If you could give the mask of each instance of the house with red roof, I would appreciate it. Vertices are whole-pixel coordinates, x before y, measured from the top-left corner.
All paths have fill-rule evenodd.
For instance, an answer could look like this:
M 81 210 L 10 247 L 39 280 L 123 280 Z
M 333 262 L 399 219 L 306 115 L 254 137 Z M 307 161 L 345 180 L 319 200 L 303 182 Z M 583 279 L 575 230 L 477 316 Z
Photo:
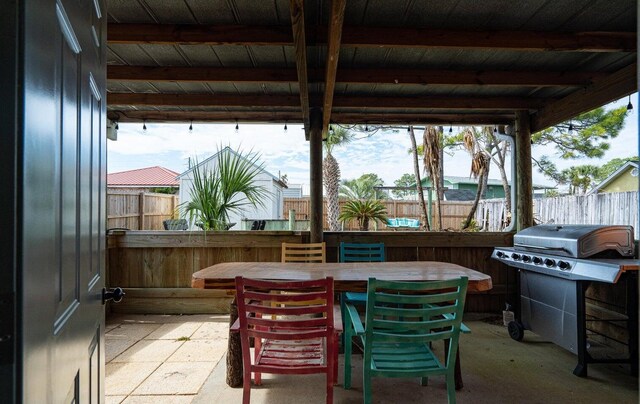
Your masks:
M 158 166 L 150 167 L 118 172 L 107 174 L 107 186 L 109 192 L 129 192 L 133 193 L 144 192 L 156 192 L 158 188 L 173 188 L 177 194 L 179 187 L 179 182 L 177 178 L 179 174 L 166 168 Z

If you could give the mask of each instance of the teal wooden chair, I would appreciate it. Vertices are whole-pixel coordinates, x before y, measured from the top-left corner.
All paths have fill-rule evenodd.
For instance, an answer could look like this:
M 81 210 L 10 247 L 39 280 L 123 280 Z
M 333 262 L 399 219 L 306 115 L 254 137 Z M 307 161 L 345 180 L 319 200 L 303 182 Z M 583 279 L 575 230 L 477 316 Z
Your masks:
M 363 365 L 363 381 L 364 403 L 371 403 L 371 377 L 420 377 L 422 385 L 426 385 L 429 376 L 444 375 L 446 380 L 448 400 L 450 404 L 455 403 L 455 384 L 454 375 L 457 350 L 468 280 L 467 276 L 452 280 L 427 282 L 403 282 L 383 281 L 370 278 L 368 282 L 365 328 L 355 305 L 346 304 L 346 320 L 345 337 L 348 341 L 354 336 L 359 337 L 364 348 Z M 351 344 L 345 344 L 345 372 L 344 389 L 351 388 Z M 450 347 L 444 361 L 440 361 L 432 351 L 431 344 L 441 340 Z
M 385 248 L 384 243 L 371 243 L 367 244 L 361 243 L 350 243 L 340 242 L 339 249 L 339 262 L 385 262 Z M 343 292 L 340 297 L 341 308 L 343 315 L 343 327 L 345 323 L 344 311 L 346 303 L 365 305 L 366 301 L 367 293 L 349 292 Z M 341 341 L 344 346 L 344 335 L 342 335 Z

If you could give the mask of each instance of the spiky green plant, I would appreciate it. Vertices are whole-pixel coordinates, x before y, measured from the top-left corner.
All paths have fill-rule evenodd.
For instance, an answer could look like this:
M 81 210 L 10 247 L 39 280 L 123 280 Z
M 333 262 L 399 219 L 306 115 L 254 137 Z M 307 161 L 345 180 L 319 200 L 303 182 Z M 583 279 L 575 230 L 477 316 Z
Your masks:
M 371 220 L 375 221 L 386 222 L 387 218 L 386 208 L 382 202 L 378 200 L 369 199 L 365 200 L 350 200 L 345 203 L 340 214 L 339 219 L 343 223 L 356 218 L 360 231 L 369 231 L 369 223 Z
M 263 187 L 255 183 L 258 175 L 264 170 L 264 166 L 259 160 L 259 155 L 250 152 L 246 153 L 225 148 L 218 155 L 217 162 L 212 169 L 199 166 L 197 162 L 193 172 L 193 184 L 190 192 L 191 200 L 181 205 L 184 213 L 188 217 L 191 224 L 200 223 L 204 230 L 226 230 L 229 223 L 230 213 L 238 213 L 250 206 L 255 207 L 264 206 L 264 200 L 269 196 L 269 192 Z

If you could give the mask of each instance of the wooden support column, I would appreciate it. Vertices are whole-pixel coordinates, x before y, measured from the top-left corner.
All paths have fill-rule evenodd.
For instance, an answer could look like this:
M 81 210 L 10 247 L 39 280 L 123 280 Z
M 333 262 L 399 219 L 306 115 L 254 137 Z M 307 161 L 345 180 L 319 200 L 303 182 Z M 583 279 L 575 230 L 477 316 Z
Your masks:
M 526 228 L 533 226 L 533 198 L 532 175 L 531 141 L 530 118 L 528 111 L 517 111 L 515 144 L 516 154 L 516 177 L 515 181 L 516 189 L 516 230 L 520 231 Z
M 317 108 L 311 108 L 310 113 L 309 141 L 310 143 L 310 243 L 323 242 L 323 188 L 322 165 L 322 111 Z

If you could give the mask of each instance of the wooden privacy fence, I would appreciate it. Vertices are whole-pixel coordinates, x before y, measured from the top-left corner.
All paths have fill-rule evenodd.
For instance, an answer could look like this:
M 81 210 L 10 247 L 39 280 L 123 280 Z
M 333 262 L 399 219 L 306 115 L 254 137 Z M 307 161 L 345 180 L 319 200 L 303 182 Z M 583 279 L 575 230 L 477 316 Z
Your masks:
M 467 216 L 472 206 L 472 201 L 442 201 L 442 221 L 443 229 L 461 230 L 462 226 L 462 222 Z M 418 201 L 388 200 L 380 200 L 386 207 L 388 217 L 393 218 L 400 217 L 420 220 L 420 206 Z M 284 198 L 283 211 L 284 217 L 288 217 L 288 213 L 291 209 L 295 210 L 296 221 L 310 218 L 310 202 L 309 198 Z M 327 219 L 327 204 L 325 199 L 323 202 L 323 230 L 329 230 Z M 357 222 L 355 220 L 345 223 L 344 230 L 358 230 Z M 393 230 L 384 224 L 378 226 L 378 230 Z M 342 198 L 339 202 L 341 209 L 348 200 Z M 431 223 L 433 223 L 433 216 L 435 212 L 435 204 L 432 204 L 432 218 Z M 370 230 L 374 229 L 373 223 L 370 223 Z
M 163 220 L 175 218 L 174 217 L 178 204 L 178 197 L 175 195 L 142 192 L 138 193 L 107 192 L 107 229 L 118 228 L 123 228 L 133 230 L 163 230 Z
M 537 223 L 590 224 L 631 225 L 638 229 L 638 191 L 593 194 L 587 195 L 573 195 L 549 198 L 533 199 L 534 217 Z M 480 202 L 476 215 L 477 222 L 485 231 L 501 231 L 505 226 L 505 216 L 504 199 L 491 199 Z

